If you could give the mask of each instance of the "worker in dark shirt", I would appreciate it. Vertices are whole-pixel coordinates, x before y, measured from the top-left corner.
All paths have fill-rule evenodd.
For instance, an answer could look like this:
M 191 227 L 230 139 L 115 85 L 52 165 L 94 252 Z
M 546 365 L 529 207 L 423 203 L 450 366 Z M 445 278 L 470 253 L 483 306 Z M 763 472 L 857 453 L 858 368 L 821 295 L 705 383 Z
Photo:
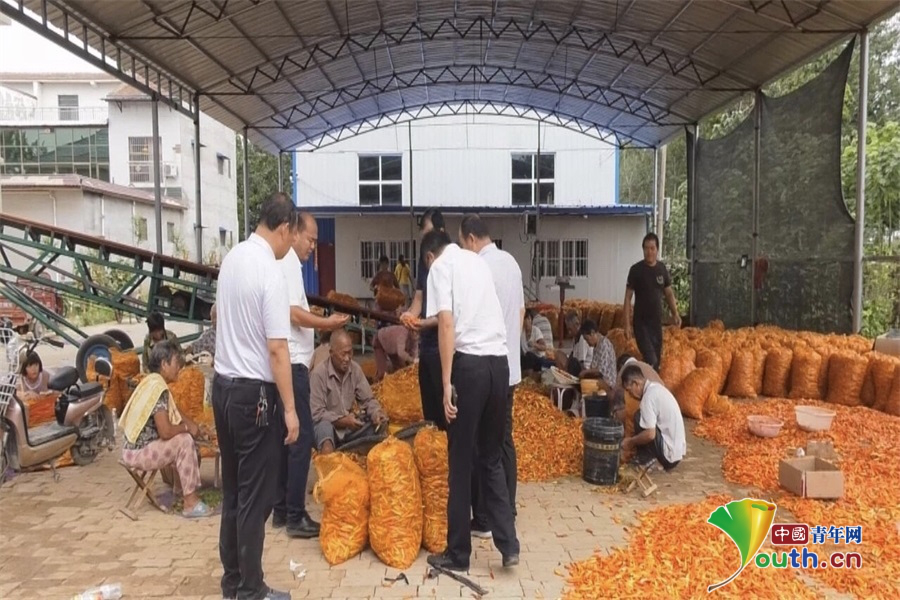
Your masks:
M 669 273 L 666 267 L 658 258 L 659 240 L 655 233 L 648 233 L 644 238 L 642 244 L 644 259 L 631 267 L 627 279 L 624 307 L 625 315 L 625 333 L 627 339 L 635 338 L 645 362 L 658 371 L 662 353 L 662 300 L 664 296 L 676 326 L 681 327 L 681 319 L 679 315 Z M 634 307 L 632 315 L 632 297 L 634 297 Z
M 424 418 L 435 423 L 439 429 L 446 430 L 446 421 L 443 405 L 443 388 L 437 329 L 437 317 L 426 318 L 428 268 L 422 255 L 419 259 L 416 277 L 416 291 L 409 309 L 401 318 L 404 325 L 419 332 L 419 386 Z M 429 209 L 423 215 L 420 222 L 420 232 L 422 236 L 434 229 L 445 231 L 445 226 L 442 214 L 438 209 Z

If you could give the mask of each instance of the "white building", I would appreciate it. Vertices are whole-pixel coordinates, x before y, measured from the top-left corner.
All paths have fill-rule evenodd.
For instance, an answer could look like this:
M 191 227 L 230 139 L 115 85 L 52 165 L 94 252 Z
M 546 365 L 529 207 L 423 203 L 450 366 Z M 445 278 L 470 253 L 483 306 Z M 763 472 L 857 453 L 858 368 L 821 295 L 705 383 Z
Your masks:
M 0 26 L 0 183 L 3 211 L 23 218 L 42 221 L 52 214 L 65 214 L 71 202 L 83 207 L 84 230 L 60 220 L 60 226 L 155 251 L 155 214 L 152 207 L 143 217 L 139 199 L 120 209 L 128 213 L 134 208 L 135 218 L 112 219 L 88 218 L 101 212 L 97 194 L 86 192 L 75 201 L 78 190 L 102 190 L 114 205 L 128 198 L 153 198 L 152 125 L 152 104 L 149 97 L 68 54 L 48 41 L 18 25 Z M 162 192 L 165 198 L 162 228 L 164 253 L 197 260 L 195 231 L 196 207 L 193 121 L 160 102 L 159 123 Z M 229 247 L 238 241 L 234 131 L 201 113 L 200 123 L 202 211 L 204 262 L 219 262 Z M 41 56 L 41 60 L 24 62 L 15 59 L 17 45 Z M 56 196 L 53 208 L 49 197 L 37 195 L 35 190 L 57 189 L 64 180 L 66 192 Z M 46 72 L 14 72 L 19 66 L 30 67 L 33 62 Z M 79 175 L 83 181 L 76 186 L 67 174 Z M 58 63 L 66 72 L 46 71 Z
M 558 302 L 557 277 L 568 277 L 574 288 L 566 296 L 621 302 L 628 268 L 641 258 L 641 239 L 647 230 L 649 208 L 617 205 L 618 151 L 612 145 L 565 128 L 540 125 L 540 157 L 538 158 L 538 124 L 521 119 L 469 115 L 442 117 L 370 131 L 312 152 L 294 153 L 294 196 L 298 204 L 314 212 L 321 222 L 316 276 L 308 269 L 307 285 L 323 294 L 332 289 L 361 298 L 371 296 L 368 285 L 381 254 L 389 257 L 393 266 L 400 254 L 417 259 L 418 231 L 414 215 L 420 215 L 426 207 L 441 207 L 451 236 L 455 238 L 462 215 L 476 212 L 486 218 L 493 237 L 518 260 L 532 298 Z

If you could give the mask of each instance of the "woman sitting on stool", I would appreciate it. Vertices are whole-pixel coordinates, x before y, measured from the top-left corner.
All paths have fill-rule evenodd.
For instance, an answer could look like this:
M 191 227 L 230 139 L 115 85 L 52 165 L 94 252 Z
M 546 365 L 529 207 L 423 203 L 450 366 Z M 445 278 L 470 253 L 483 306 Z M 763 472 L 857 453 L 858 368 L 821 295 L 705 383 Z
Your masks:
M 175 381 L 182 366 L 180 349 L 175 342 L 161 341 L 154 345 L 150 353 L 148 364 L 150 372 L 140 383 L 132 394 L 122 413 L 119 424 L 124 434 L 123 463 L 128 467 L 145 471 L 157 470 L 174 464 L 184 495 L 183 517 L 193 518 L 211 516 L 211 510 L 198 496 L 197 491 L 200 486 L 199 460 L 194 438 L 201 436 L 201 429 L 189 418 L 180 414 L 168 389 L 168 384 Z

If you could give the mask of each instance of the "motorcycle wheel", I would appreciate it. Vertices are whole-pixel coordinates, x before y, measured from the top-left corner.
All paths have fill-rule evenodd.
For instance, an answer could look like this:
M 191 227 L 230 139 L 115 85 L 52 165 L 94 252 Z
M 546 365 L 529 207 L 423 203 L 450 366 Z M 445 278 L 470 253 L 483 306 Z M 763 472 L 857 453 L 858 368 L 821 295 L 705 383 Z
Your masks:
M 77 466 L 85 466 L 92 463 L 96 457 L 97 453 L 91 446 L 90 442 L 84 441 L 75 444 L 70 450 L 73 461 Z

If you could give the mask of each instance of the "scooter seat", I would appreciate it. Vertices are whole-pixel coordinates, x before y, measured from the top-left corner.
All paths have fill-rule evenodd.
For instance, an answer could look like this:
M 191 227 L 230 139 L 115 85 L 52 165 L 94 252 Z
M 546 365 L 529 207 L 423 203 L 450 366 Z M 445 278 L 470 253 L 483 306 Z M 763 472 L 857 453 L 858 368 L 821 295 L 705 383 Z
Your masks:
M 67 396 L 71 399 L 76 400 L 92 396 L 101 392 L 102 391 L 102 387 L 101 383 L 92 382 L 88 383 L 84 383 L 71 387 L 68 391 Z
M 39 446 L 67 436 L 77 434 L 77 428 L 68 426 L 61 426 L 55 422 L 51 422 L 28 430 L 27 434 L 30 445 L 35 446 Z

